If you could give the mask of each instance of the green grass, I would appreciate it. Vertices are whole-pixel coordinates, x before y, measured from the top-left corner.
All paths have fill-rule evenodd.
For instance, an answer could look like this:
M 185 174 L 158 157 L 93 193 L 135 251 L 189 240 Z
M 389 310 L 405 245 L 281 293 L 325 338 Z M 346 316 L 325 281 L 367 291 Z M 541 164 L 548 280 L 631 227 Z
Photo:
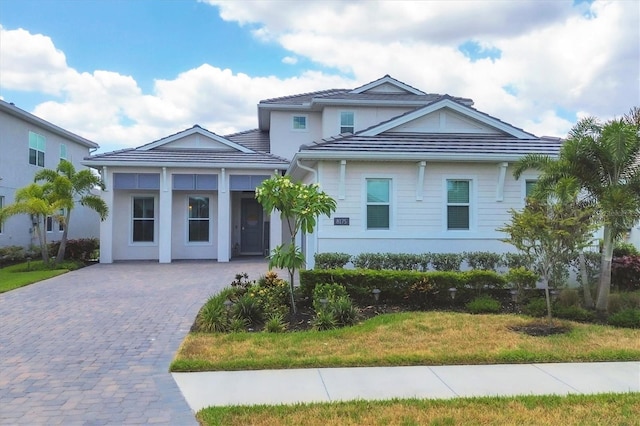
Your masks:
M 0 269 L 0 293 L 6 292 L 18 288 L 62 274 L 74 269 L 78 269 L 81 265 L 75 262 L 64 262 L 53 269 L 44 265 L 42 261 L 31 261 L 10 266 Z
M 172 371 L 240 370 L 333 367 L 427 365 L 518 363 L 539 362 L 579 362 L 640 360 L 640 330 L 562 321 L 572 329 L 565 334 L 542 337 L 534 337 L 511 330 L 512 326 L 521 326 L 532 321 L 529 317 L 510 315 L 473 315 L 461 313 L 430 311 L 380 315 L 352 327 L 321 332 L 313 331 L 274 334 L 270 333 L 191 333 L 185 338 L 171 367 Z
M 398 425 L 571 425 L 637 425 L 640 418 L 640 393 L 590 395 L 498 397 L 462 398 L 446 400 L 424 400 L 412 399 L 368 402 L 364 401 L 267 406 L 210 407 L 197 412 L 197 418 L 201 425 L 251 425 L 256 426 L 289 425 Z

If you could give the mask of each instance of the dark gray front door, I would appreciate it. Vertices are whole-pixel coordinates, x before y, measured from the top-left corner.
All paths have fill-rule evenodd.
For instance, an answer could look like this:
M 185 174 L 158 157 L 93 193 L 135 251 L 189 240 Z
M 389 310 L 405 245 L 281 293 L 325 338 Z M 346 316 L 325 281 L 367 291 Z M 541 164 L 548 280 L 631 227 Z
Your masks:
M 263 254 L 263 211 L 262 207 L 257 200 L 250 198 L 243 198 L 241 201 L 241 254 Z

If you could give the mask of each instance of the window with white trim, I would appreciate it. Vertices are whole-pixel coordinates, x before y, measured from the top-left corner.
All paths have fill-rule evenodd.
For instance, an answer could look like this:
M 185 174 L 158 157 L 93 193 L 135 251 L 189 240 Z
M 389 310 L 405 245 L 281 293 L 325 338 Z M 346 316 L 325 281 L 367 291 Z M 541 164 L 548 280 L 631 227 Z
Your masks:
M 390 225 L 390 199 L 391 179 L 383 178 L 370 178 L 366 180 L 367 200 L 366 208 L 367 212 L 367 229 L 389 229 Z
M 537 180 L 526 180 L 525 183 L 525 197 L 530 197 L 533 193 L 536 183 L 537 185 Z
M 354 133 L 355 127 L 355 113 L 351 111 L 341 111 L 340 114 L 340 133 Z
M 61 144 L 60 147 L 60 160 L 67 160 L 67 148 L 65 144 Z
M 0 208 L 1 210 L 4 206 L 4 196 L 0 196 Z M 2 222 L 0 220 L 0 234 L 2 234 L 3 230 Z
M 295 130 L 299 131 L 303 131 L 307 130 L 307 116 L 305 115 L 294 115 L 292 118 L 292 129 Z
M 53 217 L 51 216 L 47 216 L 46 219 L 46 232 L 53 232 Z
M 209 197 L 197 196 L 188 196 L 188 242 L 210 242 L 210 220 Z
M 58 219 L 58 230 L 61 232 L 65 231 L 64 230 L 64 225 L 63 221 L 65 217 L 65 210 L 63 209 L 61 209 L 59 213 L 60 219 L 59 221 Z
M 470 230 L 470 198 L 471 180 L 447 180 L 447 230 Z
M 132 230 L 132 240 L 134 243 L 139 242 L 155 242 L 155 200 L 153 196 L 134 196 L 132 200 L 132 219 L 133 223 Z
M 46 140 L 44 136 L 33 132 L 29 131 L 29 164 L 35 165 L 40 167 L 44 167 L 45 163 L 45 156 Z

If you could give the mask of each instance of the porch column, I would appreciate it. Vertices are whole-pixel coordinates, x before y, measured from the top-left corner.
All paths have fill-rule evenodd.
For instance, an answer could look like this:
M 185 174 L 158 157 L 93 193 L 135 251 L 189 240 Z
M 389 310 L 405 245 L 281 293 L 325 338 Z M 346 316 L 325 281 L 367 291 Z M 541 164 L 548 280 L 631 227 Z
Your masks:
M 101 197 L 109 208 L 109 213 L 105 219 L 106 220 L 100 222 L 100 239 L 99 243 L 100 249 L 100 263 L 113 263 L 113 222 L 114 200 L 114 196 L 112 184 L 113 180 L 113 175 L 108 171 L 107 167 L 103 167 L 101 174 L 102 181 L 106 188 L 100 193 Z
M 218 262 L 229 262 L 230 258 L 231 232 L 231 227 L 230 212 L 231 208 L 230 197 L 230 193 L 226 171 L 223 167 L 221 170 L 220 179 L 218 187 L 218 231 L 217 242 Z
M 167 172 L 166 167 L 162 168 L 159 198 L 159 263 L 171 263 L 172 259 L 171 247 L 172 243 L 171 235 L 172 231 L 172 199 L 171 176 Z
M 282 244 L 282 224 L 281 213 L 275 209 L 270 216 L 270 224 L 269 226 L 270 234 L 269 250 L 270 252 L 278 246 Z

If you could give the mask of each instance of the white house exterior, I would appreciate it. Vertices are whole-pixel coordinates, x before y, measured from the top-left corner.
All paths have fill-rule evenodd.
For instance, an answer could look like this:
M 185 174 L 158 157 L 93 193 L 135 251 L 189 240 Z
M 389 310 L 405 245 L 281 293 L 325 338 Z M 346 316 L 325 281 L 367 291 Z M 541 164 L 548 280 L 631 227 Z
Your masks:
M 232 256 L 265 251 L 284 241 L 280 218 L 259 213 L 250 222 L 262 229 L 259 245 L 246 245 L 242 232 L 248 226 L 245 210 L 254 207 L 254 187 L 269 175 L 286 173 L 296 180 L 319 183 L 322 189 L 337 201 L 337 210 L 330 218 L 322 217 L 314 233 L 300 237 L 310 267 L 316 252 L 456 252 L 477 250 L 506 251 L 511 248 L 499 240 L 504 236 L 495 230 L 509 220 L 509 208 L 522 208 L 528 184 L 537 178 L 533 172 L 516 181 L 511 174 L 513 163 L 528 153 L 558 155 L 561 139 L 538 137 L 474 109 L 471 99 L 426 93 L 387 76 L 355 89 L 334 89 L 260 101 L 258 105 L 258 129 L 221 137 L 197 126 L 139 148 L 89 157 L 84 163 L 99 170 L 108 188 L 103 194 L 113 213 L 101 228 L 101 261 L 153 258 L 165 263 L 175 259 L 214 259 L 227 262 Z M 188 208 L 195 208 L 198 201 L 207 207 L 203 225 L 193 224 Z M 191 241 L 188 230 L 208 226 L 208 232 Z
M 79 162 L 99 146 L 95 143 L 72 133 L 18 108 L 12 104 L 0 100 L 0 207 L 13 203 L 16 189 L 26 186 L 34 182 L 34 175 L 44 168 L 55 169 L 62 158 L 68 160 L 79 170 L 85 167 Z M 0 226 L 0 247 L 13 245 L 27 247 L 38 242 L 30 218 L 26 215 L 17 215 L 10 218 Z M 68 235 L 70 239 L 99 237 L 99 215 L 90 209 L 77 206 L 73 211 Z M 48 241 L 58 241 L 62 236 L 62 227 L 50 218 L 45 225 Z

